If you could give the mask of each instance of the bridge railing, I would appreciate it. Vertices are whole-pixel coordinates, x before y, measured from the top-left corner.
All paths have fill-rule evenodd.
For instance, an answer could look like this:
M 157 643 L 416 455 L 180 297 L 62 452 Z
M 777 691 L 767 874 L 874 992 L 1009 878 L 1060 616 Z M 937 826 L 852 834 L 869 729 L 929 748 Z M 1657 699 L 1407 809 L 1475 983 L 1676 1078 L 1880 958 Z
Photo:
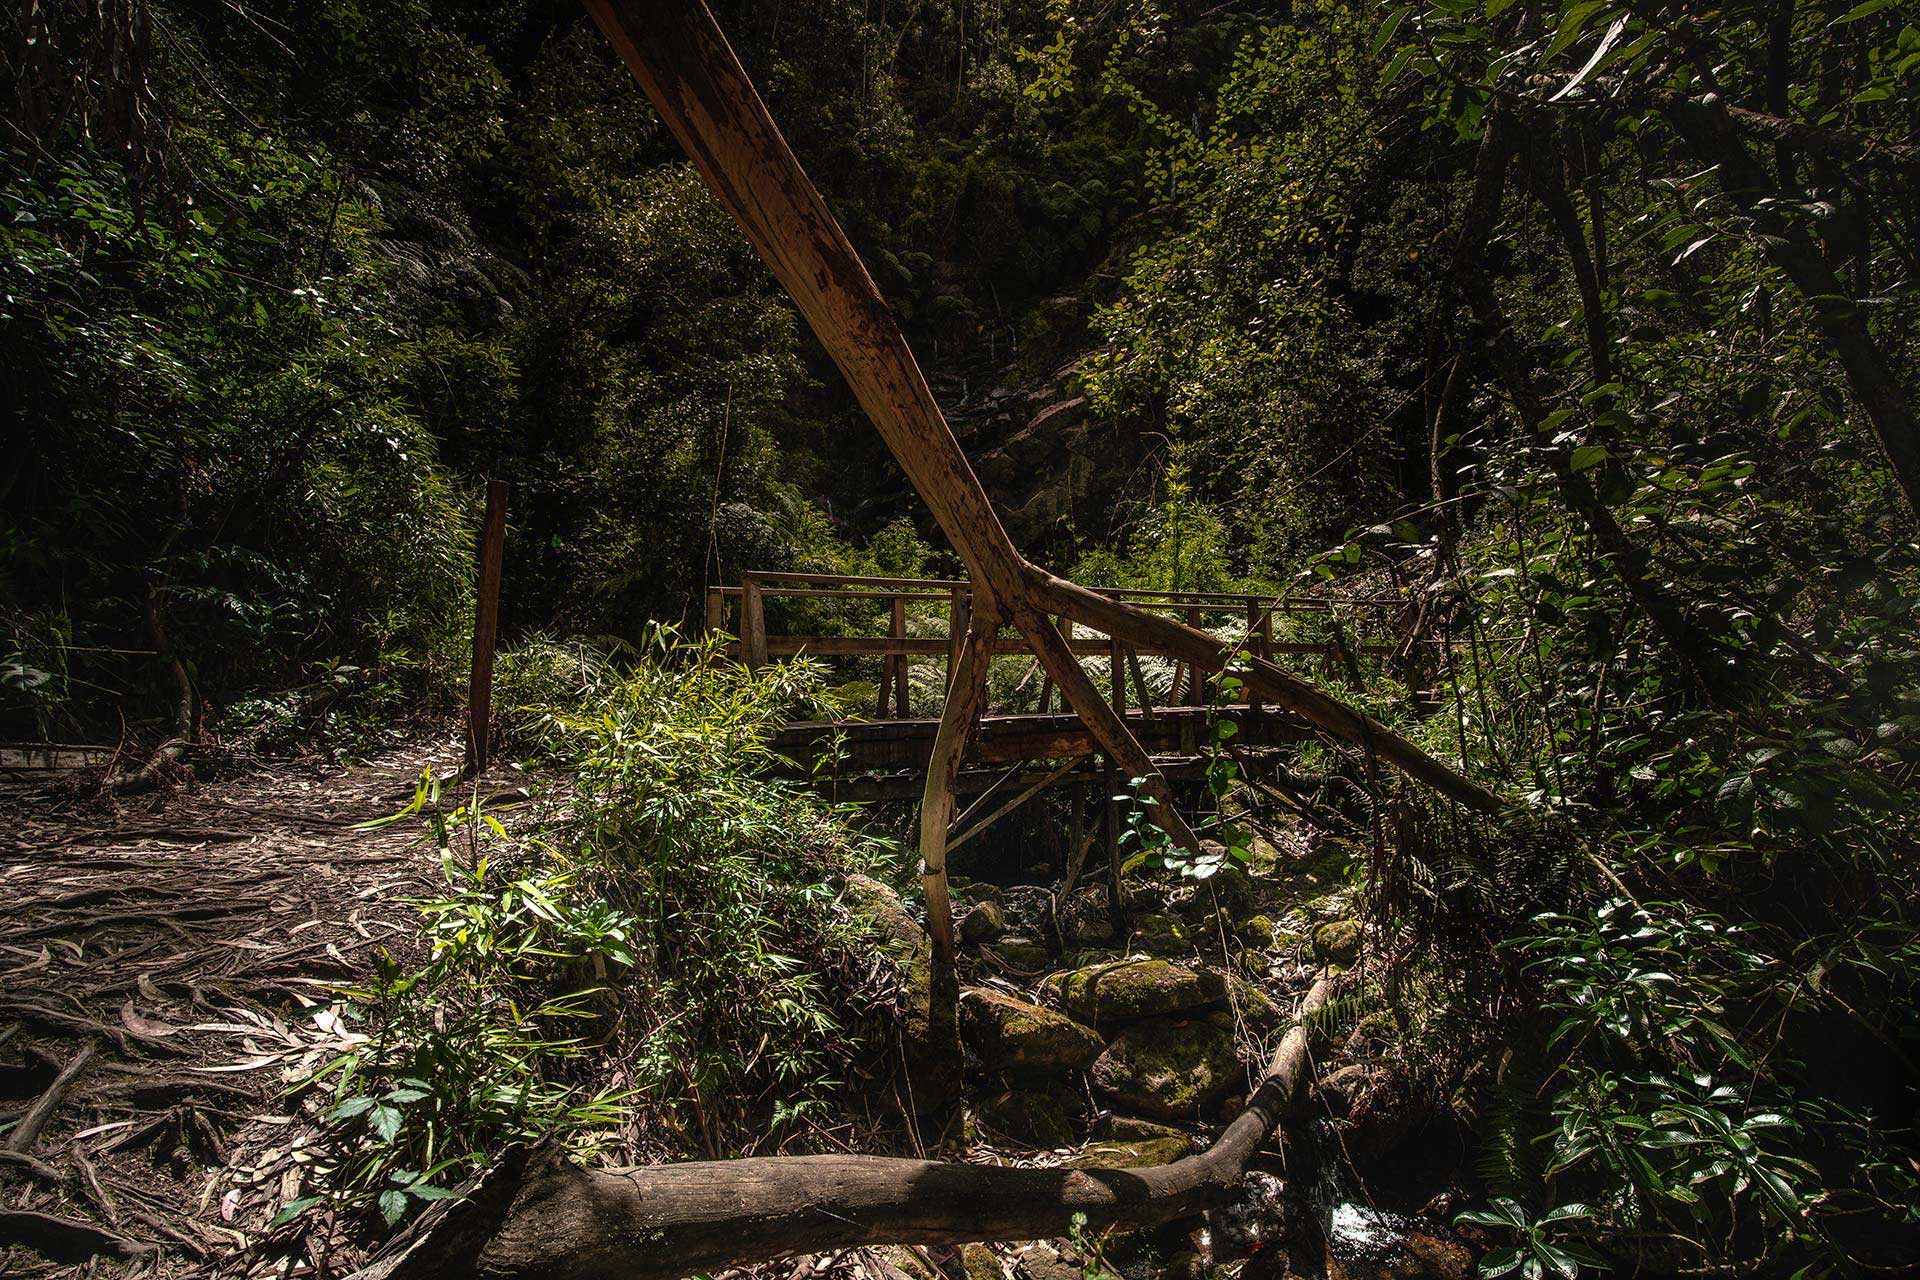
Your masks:
M 775 659 L 803 655 L 820 658 L 880 658 L 882 665 L 877 711 L 880 718 L 908 718 L 908 666 L 915 661 L 944 660 L 949 683 L 971 615 L 971 591 L 967 581 L 779 571 L 747 571 L 737 586 L 709 586 L 705 598 L 704 629 L 730 636 L 725 652 L 755 669 Z M 1326 599 L 1318 597 L 1120 588 L 1095 588 L 1140 607 L 1174 616 L 1194 627 L 1242 624 L 1257 656 L 1268 659 L 1288 655 L 1318 658 L 1327 677 L 1340 678 L 1355 670 L 1354 656 L 1392 653 L 1394 646 L 1385 642 L 1353 643 L 1336 627 L 1326 641 L 1276 641 L 1273 622 L 1278 616 L 1323 614 L 1355 607 L 1391 617 L 1404 603 L 1396 597 Z M 1149 716 L 1155 707 L 1203 706 L 1209 698 L 1204 674 L 1175 661 L 1169 696 L 1159 698 L 1150 688 L 1140 663 L 1141 657 L 1172 658 L 1063 621 L 1060 632 L 1074 655 L 1109 659 L 1111 703 L 1123 714 L 1131 701 Z M 887 629 L 882 635 L 771 633 L 767 627 L 768 600 L 809 599 L 877 604 Z M 946 632 L 943 636 L 909 635 L 907 609 L 913 605 L 945 606 Z M 995 656 L 1032 655 L 1026 638 L 1009 630 L 996 640 Z M 1038 710 L 1048 712 L 1054 690 L 1042 674 Z

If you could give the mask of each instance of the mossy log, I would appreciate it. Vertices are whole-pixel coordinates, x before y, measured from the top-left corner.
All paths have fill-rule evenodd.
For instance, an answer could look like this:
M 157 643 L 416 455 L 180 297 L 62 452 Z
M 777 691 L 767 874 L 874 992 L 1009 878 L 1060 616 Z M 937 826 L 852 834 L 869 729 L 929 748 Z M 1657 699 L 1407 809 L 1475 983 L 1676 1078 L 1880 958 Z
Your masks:
M 1083 1213 L 1090 1228 L 1150 1226 L 1202 1211 L 1233 1196 L 1252 1156 L 1303 1095 L 1310 1066 L 1305 1018 L 1328 1000 L 1332 979 L 1322 975 L 1304 999 L 1298 1020 L 1270 1059 L 1246 1106 L 1206 1150 L 1159 1167 L 1039 1169 L 844 1155 L 758 1158 L 601 1170 L 585 1169 L 550 1151 L 514 1149 L 461 1202 L 450 1202 L 404 1249 L 358 1273 L 354 1280 L 661 1280 L 790 1253 L 808 1253 L 863 1244 L 959 1244 L 978 1241 L 1037 1239 L 1064 1235 Z

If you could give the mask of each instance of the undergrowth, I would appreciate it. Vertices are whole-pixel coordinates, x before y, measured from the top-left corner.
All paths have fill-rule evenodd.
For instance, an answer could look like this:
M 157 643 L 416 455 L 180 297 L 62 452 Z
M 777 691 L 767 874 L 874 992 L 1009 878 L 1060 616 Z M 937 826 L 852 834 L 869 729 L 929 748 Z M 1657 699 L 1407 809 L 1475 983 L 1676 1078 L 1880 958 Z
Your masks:
M 552 815 L 508 827 L 472 793 L 460 796 L 429 775 L 406 810 L 383 822 L 425 819 L 439 850 L 447 892 L 423 903 L 425 960 L 414 964 L 383 952 L 370 982 L 343 992 L 350 1048 L 305 1083 L 333 1138 L 324 1194 L 337 1205 L 372 1208 L 391 1222 L 451 1189 L 508 1141 L 548 1141 L 631 1159 L 695 1152 L 718 1156 L 790 1144 L 842 1083 L 890 998 L 860 962 L 867 931 L 837 906 L 836 879 L 883 863 L 893 850 L 796 785 L 773 777 L 769 730 L 823 694 L 820 669 L 801 662 L 750 671 L 659 629 L 642 650 L 615 657 L 595 646 L 535 641 L 502 658 L 503 716 L 511 743 L 560 779 L 568 795 Z M 285 1218 L 319 1202 L 316 1196 L 289 1206 Z

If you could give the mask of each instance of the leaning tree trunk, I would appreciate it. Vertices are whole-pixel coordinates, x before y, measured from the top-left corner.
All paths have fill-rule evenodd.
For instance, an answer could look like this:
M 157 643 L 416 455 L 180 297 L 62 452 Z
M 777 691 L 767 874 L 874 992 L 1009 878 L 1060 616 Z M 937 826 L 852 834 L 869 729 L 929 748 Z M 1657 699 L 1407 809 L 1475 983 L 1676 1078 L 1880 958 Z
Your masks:
M 1667 99 L 1663 110 L 1699 161 L 1718 168 L 1723 189 L 1762 234 L 1757 238 L 1766 257 L 1788 278 L 1812 307 L 1816 324 L 1840 364 L 1857 399 L 1864 409 L 1891 473 L 1911 512 L 1920 512 L 1920 436 L 1903 376 L 1874 341 L 1863 309 L 1841 285 L 1817 248 L 1800 227 L 1762 203 L 1777 187 L 1743 142 L 1729 110 L 1716 99 Z
M 1111 713 L 1087 680 L 1065 670 L 1048 613 L 1079 622 L 1114 637 L 1170 653 L 1197 670 L 1219 671 L 1233 656 L 1231 648 L 1198 628 L 1186 627 L 1055 578 L 1025 560 L 1015 548 L 951 431 L 895 319 L 847 237 L 798 163 L 702 0 L 585 0 L 585 5 L 712 190 L 801 311 L 966 566 L 978 614 L 1011 618 L 1021 627 L 1109 757 L 1137 770 L 1159 802 L 1149 813 L 1179 847 L 1197 849 L 1196 835 L 1172 806 L 1168 786 L 1121 718 Z M 1386 760 L 1471 808 L 1492 814 L 1506 807 L 1501 798 L 1394 734 L 1384 726 L 1268 663 L 1254 662 L 1245 682 L 1254 695 L 1288 709 L 1321 730 Z M 947 952 L 952 929 L 943 861 L 945 830 L 933 833 L 934 817 L 945 814 L 942 777 L 956 766 L 966 732 L 943 721 L 941 737 L 949 749 L 928 781 L 921 826 L 930 933 Z M 954 989 L 948 963 L 938 979 L 943 990 Z
M 587 1170 L 550 1151 L 514 1150 L 456 1204 L 426 1222 L 407 1245 L 351 1278 L 365 1280 L 662 1280 L 780 1255 L 868 1244 L 941 1244 L 1046 1238 L 1066 1234 L 1082 1214 L 1089 1229 L 1148 1226 L 1195 1214 L 1232 1197 L 1252 1157 L 1301 1098 L 1310 1072 L 1306 1019 L 1327 1001 L 1333 982 L 1323 973 L 1303 1001 L 1298 1019 L 1269 1061 L 1246 1106 L 1207 1150 L 1165 1166 L 1123 1170 L 1018 1168 L 846 1155 L 756 1158 L 602 1170 Z

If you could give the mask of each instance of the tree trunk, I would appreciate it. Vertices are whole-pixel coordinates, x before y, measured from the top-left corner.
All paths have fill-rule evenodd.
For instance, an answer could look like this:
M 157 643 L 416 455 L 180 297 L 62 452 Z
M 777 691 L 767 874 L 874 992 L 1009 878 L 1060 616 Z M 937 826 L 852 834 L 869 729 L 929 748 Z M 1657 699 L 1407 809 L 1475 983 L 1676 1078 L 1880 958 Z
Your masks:
M 1228 658 L 1224 647 L 1207 635 L 1086 591 L 1057 592 L 1060 583 L 1024 560 L 1015 550 L 942 414 L 894 318 L 846 237 L 795 159 L 701 0 L 585 0 L 586 7 L 629 67 L 671 131 L 800 309 L 967 567 L 978 609 L 1048 611 L 1125 639 L 1174 636 L 1213 672 Z M 1505 806 L 1498 797 L 1359 714 L 1273 668 L 1249 681 L 1256 693 L 1269 692 L 1320 728 L 1368 749 L 1388 740 L 1383 756 L 1474 807 L 1493 812 Z
M 1165 1166 L 1125 1170 L 1018 1168 L 848 1155 L 758 1158 L 603 1170 L 585 1170 L 555 1153 L 515 1148 L 462 1200 L 432 1220 L 401 1250 L 356 1274 L 354 1280 L 663 1280 L 793 1252 L 808 1253 L 863 1244 L 946 1244 L 1066 1235 L 1081 1214 L 1088 1230 L 1152 1225 L 1197 1213 L 1232 1196 L 1251 1158 L 1301 1098 L 1310 1072 L 1305 1019 L 1329 998 L 1333 981 L 1323 974 L 1302 1003 L 1300 1017 L 1268 1063 L 1245 1108 L 1206 1150 Z
M 1762 234 L 1758 239 L 1767 258 L 1788 277 L 1813 309 L 1817 325 L 1842 366 L 1853 391 L 1869 419 L 1889 467 L 1911 513 L 1920 513 L 1920 443 L 1906 386 L 1872 338 L 1863 312 L 1798 225 L 1760 206 L 1759 201 L 1773 191 L 1773 182 L 1747 149 L 1725 107 L 1716 99 L 1688 99 L 1668 101 L 1664 112 L 1701 163 L 1718 167 L 1723 188 Z M 1782 139 L 1799 143 L 1805 140 L 1795 133 Z

